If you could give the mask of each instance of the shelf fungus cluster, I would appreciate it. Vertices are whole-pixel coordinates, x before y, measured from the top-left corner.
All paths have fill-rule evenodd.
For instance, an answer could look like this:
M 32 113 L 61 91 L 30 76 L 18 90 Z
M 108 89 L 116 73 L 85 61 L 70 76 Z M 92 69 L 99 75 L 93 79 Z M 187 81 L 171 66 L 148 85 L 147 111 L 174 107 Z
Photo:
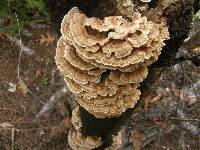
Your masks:
M 82 127 L 82 124 L 80 114 L 80 110 L 78 105 L 72 112 L 72 114 L 71 121 L 74 128 L 78 131 L 80 131 Z
M 69 146 L 70 145 L 72 149 L 77 150 L 90 150 L 98 147 L 102 144 L 101 139 L 100 137 L 92 136 L 88 136 L 86 137 L 84 136 L 79 132 L 73 128 L 71 129 L 70 129 L 68 137 Z
M 82 135 L 81 131 L 82 125 L 80 114 L 80 109 L 78 105 L 74 110 L 73 108 L 71 120 L 73 126 L 70 130 L 68 136 L 68 142 L 72 149 L 75 150 L 88 150 L 93 149 L 99 147 L 102 143 L 101 137 L 93 136 L 86 136 Z
M 169 33 L 165 21 L 155 22 L 150 21 L 144 16 L 137 12 L 128 18 L 124 18 L 121 16 L 110 16 L 106 17 L 102 20 L 94 17 L 89 18 L 83 13 L 78 10 L 78 8 L 74 7 L 67 14 L 62 21 L 61 30 L 62 35 L 57 44 L 56 57 L 55 57 L 57 66 L 63 75 L 69 89 L 75 96 L 77 101 L 80 105 L 82 107 L 97 118 L 105 118 L 116 117 L 122 114 L 126 110 L 133 107 L 140 97 L 141 92 L 137 89 L 139 85 L 146 77 L 148 73 L 147 65 L 148 66 L 158 59 L 165 40 L 169 38 Z

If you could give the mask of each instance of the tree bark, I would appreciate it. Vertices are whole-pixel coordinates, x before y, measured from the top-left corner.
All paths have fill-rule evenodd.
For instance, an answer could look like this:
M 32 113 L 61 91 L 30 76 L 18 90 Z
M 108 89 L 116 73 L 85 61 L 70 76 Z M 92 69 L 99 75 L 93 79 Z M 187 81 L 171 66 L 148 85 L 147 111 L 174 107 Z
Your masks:
M 150 66 L 148 76 L 141 84 L 140 89 L 143 95 L 148 92 L 148 87 L 153 83 L 155 79 L 159 77 L 165 68 L 170 66 L 177 62 L 175 56 L 179 48 L 188 35 L 193 17 L 193 13 L 200 7 L 199 0 L 179 0 L 174 4 L 165 10 L 164 15 L 167 19 L 167 23 L 169 27 L 170 39 L 166 42 L 166 46 L 163 48 L 162 53 L 159 58 L 157 62 Z M 105 16 L 113 15 L 117 15 L 118 11 L 114 0 L 81 0 L 45 0 L 46 3 L 52 18 L 52 21 L 58 34 L 60 35 L 60 25 L 63 17 L 72 7 L 76 6 L 84 13 L 89 16 L 93 16 L 101 18 Z M 116 133 L 121 127 L 123 125 L 127 124 L 127 121 L 133 113 L 137 112 L 142 105 L 142 101 L 139 101 L 133 109 L 129 109 L 120 116 L 116 118 L 112 118 L 100 119 L 96 118 L 91 114 L 89 113 L 83 108 L 80 109 L 81 114 L 81 118 L 83 125 L 82 130 L 82 134 L 89 136 L 95 135 L 102 137 L 103 141 L 103 145 L 98 149 L 102 149 L 108 146 L 112 141 L 112 135 Z M 149 3 L 149 7 L 157 7 L 157 0 L 153 0 Z M 136 0 L 137 3 L 140 0 Z

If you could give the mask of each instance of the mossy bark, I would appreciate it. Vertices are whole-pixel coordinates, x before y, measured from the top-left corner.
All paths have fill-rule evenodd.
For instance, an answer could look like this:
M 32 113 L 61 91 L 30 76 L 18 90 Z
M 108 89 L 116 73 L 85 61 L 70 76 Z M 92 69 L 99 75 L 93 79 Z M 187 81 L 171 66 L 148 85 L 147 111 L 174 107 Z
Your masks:
M 149 73 L 147 79 L 141 84 L 140 89 L 143 95 L 148 91 L 148 87 L 155 81 L 153 80 L 159 77 L 159 76 L 165 68 L 175 63 L 175 56 L 179 47 L 182 45 L 183 41 L 187 38 L 190 28 L 193 16 L 194 10 L 199 8 L 198 0 L 190 0 L 184 1 L 186 0 L 177 0 L 179 1 L 168 8 L 164 13 L 164 15 L 167 19 L 168 27 L 169 25 L 170 39 L 166 42 L 166 46 L 163 49 L 162 53 L 157 61 L 153 65 L 149 67 Z M 54 24 L 56 30 L 60 35 L 60 27 L 61 21 L 63 17 L 72 7 L 76 6 L 83 12 L 89 16 L 93 16 L 101 18 L 105 16 L 113 15 L 117 15 L 118 13 L 115 0 L 84 0 L 86 1 L 78 0 L 45 0 L 46 4 L 49 9 L 52 16 L 52 20 Z M 132 114 L 138 111 L 142 104 L 142 101 L 139 101 L 137 105 L 133 109 L 129 109 L 120 116 L 121 117 L 116 118 L 98 119 L 89 113 L 83 108 L 80 109 L 82 122 L 83 124 L 82 133 L 85 135 L 91 135 L 101 136 L 104 142 L 102 146 L 97 149 L 102 149 L 107 146 L 112 142 L 111 135 L 116 133 L 120 128 L 123 125 L 127 124 L 127 121 Z M 152 0 L 149 6 L 153 8 L 157 6 L 157 0 Z

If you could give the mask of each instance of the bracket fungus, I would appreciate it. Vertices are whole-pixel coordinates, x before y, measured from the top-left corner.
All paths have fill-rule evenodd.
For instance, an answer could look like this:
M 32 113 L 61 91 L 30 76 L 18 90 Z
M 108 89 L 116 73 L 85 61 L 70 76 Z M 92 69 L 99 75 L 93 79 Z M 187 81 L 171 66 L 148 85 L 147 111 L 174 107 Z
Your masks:
M 82 127 L 82 124 L 80 114 L 80 110 L 78 105 L 72 112 L 72 115 L 71 120 L 72 124 L 77 131 L 80 131 Z
M 94 17 L 89 18 L 83 13 L 78 10 L 78 8 L 73 7 L 64 18 L 61 25 L 61 31 L 62 35 L 57 44 L 56 57 L 55 57 L 57 66 L 63 75 L 66 83 L 70 91 L 74 94 L 79 105 L 95 116 L 97 118 L 105 118 L 116 117 L 120 115 L 129 108 L 132 108 L 139 99 L 141 94 L 139 90 L 137 89 L 139 85 L 146 77 L 148 73 L 147 67 L 158 59 L 162 48 L 166 44 L 163 42 L 169 38 L 168 29 L 164 18 L 157 22 L 150 21 L 147 17 L 143 16 L 138 12 L 133 13 L 131 16 L 125 18 L 122 16 L 110 16 L 106 17 L 102 20 Z M 71 131 L 69 136 L 75 135 L 78 136 L 75 131 Z M 73 141 L 71 137 L 68 140 Z
M 84 136 L 79 132 L 73 128 L 71 129 L 70 130 L 68 135 L 68 139 L 69 145 L 70 145 L 72 149 L 77 150 L 90 150 L 98 147 L 102 144 L 101 139 L 100 137 L 92 136 L 88 136 L 86 137 Z

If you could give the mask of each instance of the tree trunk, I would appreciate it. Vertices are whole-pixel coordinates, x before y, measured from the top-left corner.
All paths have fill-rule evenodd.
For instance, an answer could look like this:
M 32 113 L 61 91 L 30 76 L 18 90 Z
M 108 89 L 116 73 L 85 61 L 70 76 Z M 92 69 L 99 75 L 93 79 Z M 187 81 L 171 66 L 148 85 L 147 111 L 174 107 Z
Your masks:
M 167 23 L 169 27 L 170 39 L 166 43 L 166 45 L 163 49 L 158 61 L 149 67 L 149 71 L 147 79 L 141 84 L 140 89 L 143 95 L 148 92 L 148 88 L 161 74 L 165 67 L 168 67 L 176 63 L 176 59 L 175 56 L 179 47 L 182 45 L 183 41 L 187 38 L 190 28 L 191 23 L 193 16 L 194 8 L 196 12 L 200 5 L 198 0 L 178 0 L 178 2 L 167 8 L 163 15 L 167 18 Z M 60 25 L 63 17 L 72 7 L 76 6 L 84 13 L 89 16 L 93 16 L 101 18 L 105 16 L 113 15 L 117 15 L 118 13 L 115 0 L 53 0 L 45 0 L 46 3 L 52 18 L 52 21 L 58 34 L 60 35 Z M 94 135 L 102 137 L 103 141 L 103 145 L 97 149 L 102 149 L 106 147 L 111 144 L 112 140 L 111 136 L 117 132 L 121 127 L 123 125 L 127 124 L 127 121 L 133 113 L 137 112 L 142 105 L 142 101 L 139 101 L 133 109 L 129 109 L 120 116 L 116 118 L 112 118 L 100 119 L 96 118 L 91 114 L 89 113 L 83 108 L 80 109 L 81 118 L 83 126 L 82 129 L 82 134 L 88 136 L 92 136 Z M 153 8 L 157 6 L 157 0 L 153 0 L 149 3 L 149 7 Z M 135 0 L 134 4 L 135 3 L 140 3 L 140 0 Z

